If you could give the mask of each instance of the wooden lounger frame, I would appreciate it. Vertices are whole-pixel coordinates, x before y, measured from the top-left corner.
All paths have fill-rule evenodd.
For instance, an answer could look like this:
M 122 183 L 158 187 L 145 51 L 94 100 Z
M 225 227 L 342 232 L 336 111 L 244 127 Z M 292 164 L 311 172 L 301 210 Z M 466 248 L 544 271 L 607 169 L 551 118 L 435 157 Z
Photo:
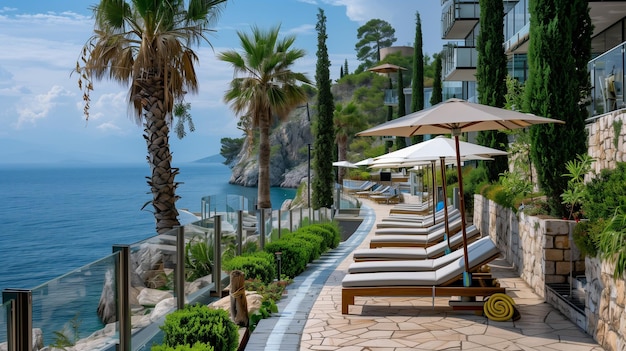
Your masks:
M 470 297 L 487 297 L 497 293 L 506 293 L 505 288 L 494 286 L 480 286 L 478 282 L 474 281 L 477 286 L 466 287 L 460 286 L 462 275 L 460 275 L 443 284 L 438 286 L 386 286 L 358 287 L 342 287 L 342 314 L 349 314 L 349 305 L 355 305 L 355 296 L 364 297 L 368 296 L 383 297 L 434 297 L 449 297 L 453 296 Z M 492 261 L 500 255 L 498 254 L 488 258 L 479 264 L 474 266 L 474 270 L 489 262 Z M 479 279 L 486 277 L 479 273 Z M 486 278 L 492 279 L 488 275 Z

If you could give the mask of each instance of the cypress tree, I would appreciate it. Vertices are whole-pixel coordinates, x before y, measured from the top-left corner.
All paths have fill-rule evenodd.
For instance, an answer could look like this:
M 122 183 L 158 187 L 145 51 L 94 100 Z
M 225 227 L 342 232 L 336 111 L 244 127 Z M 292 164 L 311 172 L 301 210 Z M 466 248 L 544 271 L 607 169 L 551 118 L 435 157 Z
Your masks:
M 539 185 L 546 194 L 552 215 L 567 216 L 567 209 L 561 203 L 560 195 L 567 189 L 567 178 L 562 176 L 566 172 L 565 163 L 576 158 L 577 154 L 583 154 L 587 152 L 585 125 L 586 110 L 580 96 L 585 96 L 589 85 L 586 65 L 590 57 L 591 33 L 592 29 L 587 1 L 579 0 L 533 0 L 529 2 L 530 22 L 530 43 L 528 53 L 529 77 L 526 83 L 524 104 L 525 111 L 541 116 L 563 120 L 566 124 L 549 124 L 534 126 L 530 129 L 531 141 L 531 156 L 537 170 Z
M 397 114 L 398 118 L 406 115 L 405 100 L 404 92 L 403 91 L 404 87 L 403 76 L 402 70 L 399 70 L 398 73 L 398 109 Z M 396 149 L 400 149 L 406 147 L 406 141 L 405 137 L 396 137 Z
M 434 65 L 435 63 L 435 73 L 434 77 L 433 88 L 431 96 L 430 101 L 431 106 L 443 101 L 442 82 L 442 67 L 441 54 L 435 54 L 434 56 L 435 60 Z
M 344 65 L 343 69 L 344 75 L 348 75 L 349 73 L 348 67 L 348 63 L 347 58 L 346 60 L 345 58 Z
M 340 78 L 343 78 L 344 74 L 343 66 L 341 66 L 340 69 Z
M 415 112 L 424 109 L 424 67 L 423 44 L 421 25 L 421 21 L 419 12 L 416 12 L 416 22 L 414 46 L 412 89 L 411 112 Z M 417 135 L 412 137 L 412 141 L 414 144 L 423 141 L 423 135 Z
M 316 83 L 318 91 L 317 100 L 318 114 L 316 126 L 314 145 L 314 162 L 315 176 L 313 182 L 312 206 L 316 209 L 323 207 L 331 207 L 333 203 L 334 175 L 332 163 L 334 159 L 333 152 L 335 148 L 335 142 L 333 118 L 334 107 L 329 70 L 330 66 L 326 43 L 327 36 L 326 31 L 326 17 L 323 10 L 320 7 L 317 19 L 316 29 L 318 32 L 318 42 L 316 72 Z
M 504 42 L 503 27 L 504 6 L 502 0 L 480 0 L 480 32 L 477 42 L 478 60 L 476 77 L 477 81 L 478 99 L 481 104 L 497 107 L 504 107 L 505 103 L 507 69 L 506 64 L 506 58 L 502 44 Z M 490 130 L 492 131 L 479 131 L 477 138 L 477 144 L 505 151 L 508 144 L 508 135 L 502 132 Z M 507 156 L 496 156 L 493 161 L 487 161 L 482 163 L 487 171 L 488 179 L 492 182 L 498 181 L 500 174 L 508 170 L 508 161 Z

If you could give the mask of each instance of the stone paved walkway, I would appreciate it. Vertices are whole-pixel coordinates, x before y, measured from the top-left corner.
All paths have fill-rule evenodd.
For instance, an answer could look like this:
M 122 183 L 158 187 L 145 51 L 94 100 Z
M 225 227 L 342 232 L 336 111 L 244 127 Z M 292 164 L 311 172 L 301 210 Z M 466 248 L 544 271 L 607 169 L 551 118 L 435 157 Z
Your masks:
M 355 233 L 351 239 L 341 245 L 338 252 L 313 265 L 304 278 L 289 288 L 289 298 L 282 302 L 280 317 L 262 321 L 274 321 L 262 325 L 254 332 L 246 350 L 311 350 L 356 351 L 452 350 L 563 350 L 572 351 L 603 350 L 600 346 L 588 335 L 533 293 L 527 284 L 517 276 L 505 260 L 496 260 L 491 265 L 492 273 L 507 290 L 507 294 L 514 298 L 522 317 L 518 321 L 496 322 L 467 311 L 452 311 L 448 304 L 448 298 L 436 298 L 433 308 L 433 298 L 398 298 L 368 297 L 356 298 L 356 306 L 350 306 L 350 315 L 341 315 L 341 282 L 352 259 L 350 253 L 357 247 L 367 247 L 376 226 L 366 220 L 362 226 L 366 228 L 367 233 Z M 387 216 L 390 205 L 383 205 L 367 202 L 368 216 L 375 215 L 376 221 Z

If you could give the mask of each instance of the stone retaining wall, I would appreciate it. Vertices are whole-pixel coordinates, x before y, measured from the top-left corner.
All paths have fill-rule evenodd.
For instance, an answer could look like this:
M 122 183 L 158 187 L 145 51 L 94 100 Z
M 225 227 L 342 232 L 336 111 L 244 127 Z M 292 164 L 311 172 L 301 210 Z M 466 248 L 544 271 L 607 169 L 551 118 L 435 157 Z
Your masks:
M 513 265 L 517 272 L 531 287 L 536 294 L 545 298 L 546 284 L 555 283 L 567 283 L 571 268 L 575 272 L 585 272 L 586 281 L 585 320 L 572 320 L 608 350 L 626 350 L 626 274 L 618 279 L 613 279 L 614 264 L 602 262 L 597 258 L 582 258 L 579 252 L 573 244 L 570 234 L 576 222 L 556 219 L 528 216 L 522 213 L 516 215 L 511 209 L 505 208 L 480 195 L 474 195 L 474 223 L 484 235 L 489 235 L 501 250 L 506 260 Z M 574 261 L 570 265 L 570 255 Z M 547 301 L 553 305 L 555 301 Z
M 614 111 L 599 117 L 587 123 L 586 127 L 588 132 L 588 154 L 597 161 L 592 166 L 593 170 L 598 173 L 603 169 L 614 169 L 617 162 L 626 162 L 626 110 L 622 110 Z M 615 128 L 621 126 L 619 130 Z

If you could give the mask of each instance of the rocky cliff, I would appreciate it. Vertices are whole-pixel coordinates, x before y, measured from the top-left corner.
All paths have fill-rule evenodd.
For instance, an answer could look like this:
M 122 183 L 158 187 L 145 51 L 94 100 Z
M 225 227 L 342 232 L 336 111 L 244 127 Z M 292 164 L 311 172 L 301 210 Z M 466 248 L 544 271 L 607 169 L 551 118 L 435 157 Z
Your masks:
M 308 154 L 308 145 L 313 143 L 311 128 L 307 115 L 307 108 L 297 108 L 290 115 L 287 121 L 279 123 L 272 131 L 270 137 L 271 150 L 270 167 L 270 186 L 297 188 L 301 182 L 307 178 Z M 248 144 L 246 140 L 232 168 L 232 175 L 229 182 L 238 185 L 254 187 L 258 182 L 258 161 L 256 151 L 248 152 Z

